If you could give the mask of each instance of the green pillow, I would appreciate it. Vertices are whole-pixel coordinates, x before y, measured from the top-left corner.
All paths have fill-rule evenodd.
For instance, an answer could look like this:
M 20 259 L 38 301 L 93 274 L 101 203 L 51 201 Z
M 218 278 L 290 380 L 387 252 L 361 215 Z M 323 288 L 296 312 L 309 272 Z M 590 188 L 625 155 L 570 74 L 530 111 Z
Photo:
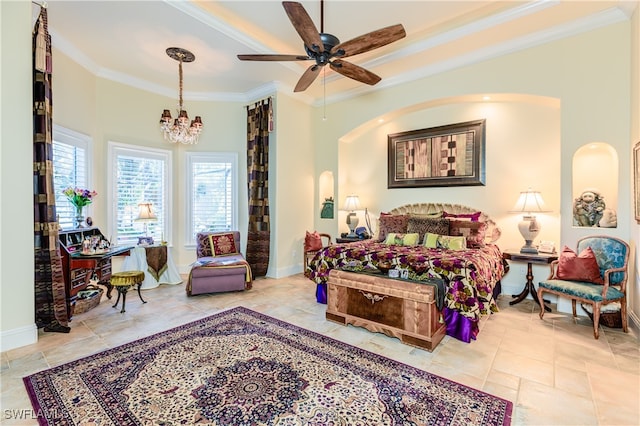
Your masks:
M 453 250 L 462 250 L 467 248 L 466 242 L 466 238 L 463 236 L 450 236 L 427 233 L 425 237 L 423 245 L 428 248 L 437 248 Z
M 405 234 L 395 233 L 389 233 L 385 239 L 384 244 L 388 245 L 392 245 L 413 246 L 417 245 L 419 241 L 419 233 L 409 233 Z

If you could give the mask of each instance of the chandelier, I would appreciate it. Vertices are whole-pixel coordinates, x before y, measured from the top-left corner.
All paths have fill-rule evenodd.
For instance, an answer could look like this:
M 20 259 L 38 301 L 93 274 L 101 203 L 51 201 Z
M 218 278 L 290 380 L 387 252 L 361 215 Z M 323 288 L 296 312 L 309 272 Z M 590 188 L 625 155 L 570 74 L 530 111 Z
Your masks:
M 193 53 L 185 49 L 174 47 L 166 48 L 167 55 L 173 59 L 179 62 L 179 107 L 177 111 L 178 117 L 172 121 L 170 110 L 164 109 L 160 121 L 160 128 L 163 133 L 164 139 L 171 143 L 194 144 L 198 143 L 199 136 L 202 131 L 203 123 L 200 116 L 196 116 L 190 123 L 187 111 L 183 109 L 183 71 L 182 66 L 183 62 L 192 62 L 196 59 Z

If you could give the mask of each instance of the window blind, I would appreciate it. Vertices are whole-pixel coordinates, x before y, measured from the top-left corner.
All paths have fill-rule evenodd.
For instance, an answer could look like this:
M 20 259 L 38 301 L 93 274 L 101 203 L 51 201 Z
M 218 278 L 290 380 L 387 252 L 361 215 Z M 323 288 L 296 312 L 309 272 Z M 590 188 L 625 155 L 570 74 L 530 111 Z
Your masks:
M 147 235 L 153 237 L 155 241 L 161 241 L 164 237 L 163 233 L 166 217 L 166 202 L 167 168 L 166 160 L 141 152 L 128 154 L 122 153 L 116 154 L 116 171 L 115 194 L 117 217 L 116 221 L 117 235 L 117 245 L 136 244 L 138 237 L 144 235 L 145 223 L 136 221 L 139 211 L 139 204 L 145 202 L 152 202 L 152 209 L 158 220 L 151 222 L 147 222 Z
M 63 229 L 68 229 L 74 226 L 75 209 L 62 191 L 69 187 L 87 189 L 92 189 L 87 187 L 87 148 L 71 143 L 67 143 L 54 139 L 52 145 L 53 153 L 53 164 L 54 172 L 53 179 L 56 209 L 60 227 Z
M 188 243 L 194 243 L 196 234 L 205 231 L 223 231 L 236 229 L 237 205 L 236 194 L 237 158 L 236 154 L 204 154 L 200 153 L 188 156 L 188 167 L 190 179 L 190 226 L 188 226 L 190 233 L 187 237 Z

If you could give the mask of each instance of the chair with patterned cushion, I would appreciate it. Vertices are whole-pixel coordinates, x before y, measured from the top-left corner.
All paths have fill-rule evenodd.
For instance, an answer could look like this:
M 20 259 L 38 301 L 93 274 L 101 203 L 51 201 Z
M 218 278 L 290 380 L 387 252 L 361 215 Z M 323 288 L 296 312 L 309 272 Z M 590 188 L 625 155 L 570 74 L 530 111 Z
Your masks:
M 303 264 L 304 272 L 303 270 L 305 276 L 309 277 L 309 263 L 313 258 L 319 250 L 332 244 L 332 240 L 330 235 L 325 233 L 321 233 L 315 232 L 311 233 L 306 230 L 306 234 L 303 246 L 303 256 L 304 266 Z M 326 238 L 326 244 L 322 241 Z
M 248 290 L 252 288 L 252 272 L 250 266 L 243 256 L 240 250 L 240 233 L 236 230 L 226 232 L 201 232 L 196 235 L 196 261 L 192 266 L 187 283 L 186 290 L 188 296 L 200 294 Z
M 565 246 L 559 259 L 551 263 L 551 274 L 547 280 L 539 282 L 538 293 L 538 299 L 542 301 L 544 292 L 570 298 L 572 302 L 572 314 L 576 317 L 576 301 L 586 304 L 591 305 L 593 313 L 594 338 L 599 339 L 599 323 L 602 306 L 619 300 L 621 307 L 620 312 L 623 332 L 628 332 L 627 304 L 626 289 L 628 278 L 629 244 L 617 238 L 606 236 L 587 236 L 578 241 L 576 253 Z M 541 303 L 540 319 L 545 314 L 544 303 Z

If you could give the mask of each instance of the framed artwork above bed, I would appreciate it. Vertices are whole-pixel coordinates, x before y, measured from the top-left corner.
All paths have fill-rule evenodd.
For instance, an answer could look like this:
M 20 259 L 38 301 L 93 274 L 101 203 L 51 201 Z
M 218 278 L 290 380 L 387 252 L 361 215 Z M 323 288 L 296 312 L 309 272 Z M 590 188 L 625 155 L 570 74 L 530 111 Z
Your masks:
M 388 135 L 388 188 L 434 187 L 451 186 L 473 186 L 485 184 L 485 119 L 435 127 L 392 134 Z

